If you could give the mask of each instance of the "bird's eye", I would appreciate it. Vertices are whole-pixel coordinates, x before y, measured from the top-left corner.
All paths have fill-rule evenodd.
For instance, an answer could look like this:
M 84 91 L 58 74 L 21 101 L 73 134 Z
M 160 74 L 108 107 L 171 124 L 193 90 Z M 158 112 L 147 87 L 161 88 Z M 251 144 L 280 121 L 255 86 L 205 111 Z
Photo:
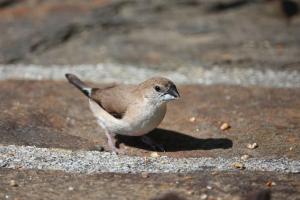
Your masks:
M 155 86 L 154 88 L 157 92 L 161 91 L 161 88 L 159 86 Z

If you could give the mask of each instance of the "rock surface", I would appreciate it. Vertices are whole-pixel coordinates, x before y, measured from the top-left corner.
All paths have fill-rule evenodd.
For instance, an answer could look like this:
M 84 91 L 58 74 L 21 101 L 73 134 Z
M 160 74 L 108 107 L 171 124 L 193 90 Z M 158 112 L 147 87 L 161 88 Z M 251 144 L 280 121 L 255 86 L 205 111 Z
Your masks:
M 216 65 L 227 67 L 288 69 L 299 69 L 300 18 L 296 16 L 288 27 L 283 17 L 275 11 L 276 7 L 274 3 L 262 1 L 215 1 L 179 0 L 166 1 L 146 0 L 120 1 L 102 0 L 85 1 L 81 0 L 71 1 L 42 1 L 28 0 L 26 1 L 19 1 L 0 9 L 0 28 L 1 32 L 0 45 L 0 63 L 61 64 L 80 64 L 110 62 L 126 63 L 168 69 L 175 69 L 182 66 L 199 66 L 210 67 Z M 243 2 L 238 5 L 234 2 Z
M 208 172 L 188 174 L 166 174 L 163 176 L 159 174 L 149 174 L 149 178 L 143 178 L 142 175 L 128 174 L 114 174 L 108 173 L 92 175 L 76 174 L 69 174 L 51 171 L 15 170 L 1 169 L 0 172 L 0 197 L 8 199 L 61 199 L 147 199 L 152 199 L 168 192 L 174 191 L 180 197 L 188 199 L 212 199 L 235 200 L 242 200 L 252 193 L 271 189 L 272 200 L 281 199 L 297 200 L 300 188 L 299 175 L 287 175 L 275 173 L 256 173 L 256 177 L 251 173 L 245 171 L 237 172 L 228 172 L 222 173 Z M 19 187 L 12 187 L 9 182 L 15 180 Z M 277 184 L 269 187 L 265 184 L 271 181 Z
M 164 145 L 166 152 L 161 155 L 180 157 L 197 157 L 204 156 L 217 157 L 221 155 L 225 157 L 241 156 L 245 154 L 255 157 L 287 157 L 293 159 L 299 159 L 300 153 L 299 145 L 300 141 L 299 131 L 300 109 L 300 92 L 298 88 L 292 89 L 279 89 L 252 87 L 226 86 L 219 85 L 211 86 L 182 85 L 178 87 L 181 94 L 181 100 L 170 103 L 167 114 L 161 126 L 150 134 L 153 139 Z M 10 144 L 73 149 L 96 149 L 103 145 L 106 147 L 106 139 L 102 129 L 97 124 L 89 109 L 87 99 L 76 89 L 66 82 L 42 81 L 2 81 L 0 85 L 1 110 L 0 117 L 0 143 L 4 145 Z M 125 148 L 129 155 L 144 155 L 153 150 L 142 144 L 138 138 L 120 137 L 121 148 Z M 231 128 L 225 131 L 219 130 L 223 122 L 229 123 Z M 246 148 L 249 143 L 257 143 L 259 148 L 253 149 Z M 194 116 L 195 120 L 191 120 Z

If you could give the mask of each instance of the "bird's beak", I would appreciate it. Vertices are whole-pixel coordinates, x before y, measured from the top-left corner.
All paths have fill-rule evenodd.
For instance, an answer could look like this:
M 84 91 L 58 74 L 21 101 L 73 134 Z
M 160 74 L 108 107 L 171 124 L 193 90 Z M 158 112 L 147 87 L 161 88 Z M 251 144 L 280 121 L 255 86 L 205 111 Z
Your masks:
M 169 94 L 176 98 L 179 98 L 180 96 L 180 95 L 175 85 L 172 85 L 167 92 Z
M 179 98 L 180 96 L 180 95 L 175 85 L 172 85 L 168 90 L 163 96 L 163 100 L 166 101 L 174 100 Z

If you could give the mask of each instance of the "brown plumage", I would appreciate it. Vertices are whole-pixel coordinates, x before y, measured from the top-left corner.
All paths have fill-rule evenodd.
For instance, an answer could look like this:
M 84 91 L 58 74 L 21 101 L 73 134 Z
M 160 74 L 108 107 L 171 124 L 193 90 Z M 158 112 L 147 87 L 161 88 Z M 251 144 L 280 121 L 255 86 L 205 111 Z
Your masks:
M 129 104 L 134 92 L 134 87 L 129 85 L 125 86 L 115 85 L 115 86 L 103 89 L 94 88 L 92 91 L 90 98 L 94 100 L 96 102 L 106 111 L 112 115 L 117 118 L 122 118 L 127 109 L 127 107 Z M 122 99 L 122 101 L 119 100 Z

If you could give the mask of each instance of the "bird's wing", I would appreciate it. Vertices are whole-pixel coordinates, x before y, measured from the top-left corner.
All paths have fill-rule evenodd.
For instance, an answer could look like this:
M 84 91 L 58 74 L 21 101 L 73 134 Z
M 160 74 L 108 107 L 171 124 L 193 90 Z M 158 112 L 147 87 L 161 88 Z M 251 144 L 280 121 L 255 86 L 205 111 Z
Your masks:
M 117 118 L 122 118 L 127 109 L 129 103 L 130 95 L 132 95 L 132 92 L 134 88 L 134 86 L 126 85 L 117 85 L 106 88 L 95 88 L 92 90 L 91 99 L 92 99 L 96 102 L 106 111 L 112 115 Z

